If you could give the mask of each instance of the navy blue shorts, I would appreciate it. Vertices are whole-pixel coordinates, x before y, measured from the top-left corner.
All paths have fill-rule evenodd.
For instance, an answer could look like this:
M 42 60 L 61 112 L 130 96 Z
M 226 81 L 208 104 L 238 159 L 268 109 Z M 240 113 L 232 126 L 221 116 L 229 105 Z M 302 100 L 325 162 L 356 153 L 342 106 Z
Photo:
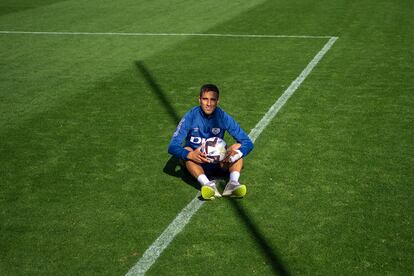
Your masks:
M 225 176 L 228 174 L 228 170 L 226 168 L 222 168 L 219 163 L 203 163 L 201 165 L 204 170 L 205 174 L 208 176 Z
M 204 171 L 207 176 L 215 176 L 224 177 L 228 175 L 228 169 L 226 168 L 222 168 L 219 163 L 203 163 L 201 165 Z M 186 169 L 185 162 L 183 159 L 179 159 L 179 164 L 183 167 L 181 168 Z

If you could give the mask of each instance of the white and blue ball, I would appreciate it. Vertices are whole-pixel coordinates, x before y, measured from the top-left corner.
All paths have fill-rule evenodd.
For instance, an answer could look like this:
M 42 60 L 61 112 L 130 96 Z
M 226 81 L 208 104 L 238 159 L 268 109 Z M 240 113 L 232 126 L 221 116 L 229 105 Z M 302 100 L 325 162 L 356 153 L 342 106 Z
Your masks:
M 226 142 L 222 139 L 218 137 L 212 137 L 207 139 L 206 139 L 204 144 L 201 148 L 201 152 L 202 152 L 206 154 L 208 159 L 212 161 L 212 163 L 218 163 L 222 161 L 223 161 L 226 156 Z

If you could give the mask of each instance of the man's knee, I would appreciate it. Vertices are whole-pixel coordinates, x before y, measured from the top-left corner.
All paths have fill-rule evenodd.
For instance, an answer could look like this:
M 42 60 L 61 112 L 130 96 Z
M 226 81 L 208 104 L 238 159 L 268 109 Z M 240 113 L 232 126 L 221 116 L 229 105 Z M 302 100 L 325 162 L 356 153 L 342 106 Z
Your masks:
M 186 163 L 190 160 L 185 160 L 180 158 L 179 160 L 179 164 L 184 167 L 186 167 Z M 191 152 L 192 151 L 194 150 L 192 148 L 187 146 L 188 147 L 185 147 L 183 148 Z
M 241 170 L 244 166 L 243 158 L 241 158 L 236 161 L 232 163 L 225 163 L 221 162 L 220 165 L 223 170 L 229 171 L 236 170 L 241 171 Z
M 195 177 L 196 177 L 201 174 L 204 174 L 204 170 L 201 165 L 191 160 L 188 160 L 180 159 L 180 165 L 184 168 L 192 175 Z M 191 152 L 191 151 L 195 151 L 190 147 L 185 147 L 183 148 Z
M 194 176 L 196 179 L 199 175 L 204 174 L 205 174 L 203 167 L 199 164 L 193 161 L 189 160 L 187 161 L 185 161 L 185 165 L 184 166 L 190 174 Z

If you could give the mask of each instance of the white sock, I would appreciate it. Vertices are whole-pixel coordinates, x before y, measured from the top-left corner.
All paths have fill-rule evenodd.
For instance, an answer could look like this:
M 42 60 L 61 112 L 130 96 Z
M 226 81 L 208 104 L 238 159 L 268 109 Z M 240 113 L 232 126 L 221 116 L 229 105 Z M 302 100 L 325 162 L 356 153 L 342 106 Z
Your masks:
M 197 177 L 198 182 L 202 185 L 205 185 L 210 182 L 206 175 L 204 174 L 202 174 Z
M 238 182 L 240 176 L 240 172 L 236 171 L 234 171 L 230 173 L 230 180 L 233 181 Z

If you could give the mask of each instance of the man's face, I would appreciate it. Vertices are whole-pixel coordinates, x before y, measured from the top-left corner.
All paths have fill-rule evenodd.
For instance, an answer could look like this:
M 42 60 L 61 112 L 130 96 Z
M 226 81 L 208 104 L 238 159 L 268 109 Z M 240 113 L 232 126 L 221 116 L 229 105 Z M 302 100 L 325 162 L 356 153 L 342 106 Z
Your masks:
M 205 93 L 204 91 L 199 99 L 200 105 L 203 111 L 206 115 L 211 115 L 215 110 L 219 102 L 218 96 L 216 92 L 210 91 L 206 91 Z

